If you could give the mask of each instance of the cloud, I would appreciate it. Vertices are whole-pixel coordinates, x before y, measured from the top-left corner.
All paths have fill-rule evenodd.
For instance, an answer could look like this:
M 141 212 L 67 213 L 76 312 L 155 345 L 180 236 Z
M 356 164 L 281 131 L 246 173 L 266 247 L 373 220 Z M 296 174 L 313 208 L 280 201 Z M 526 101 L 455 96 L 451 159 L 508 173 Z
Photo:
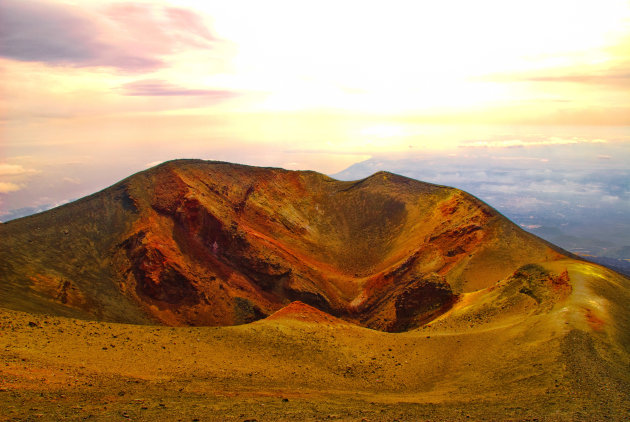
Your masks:
M 62 180 L 62 181 L 67 183 L 76 185 L 81 184 L 81 180 L 79 178 L 65 177 Z
M 495 74 L 483 76 L 475 79 L 487 81 L 500 82 L 531 82 L 554 83 L 568 83 L 588 85 L 604 85 L 626 87 L 630 84 L 630 62 L 620 62 L 605 68 L 591 68 L 586 71 L 577 72 L 573 69 L 554 69 L 550 70 L 525 73 Z
M 0 163 L 0 176 L 18 176 L 31 175 L 39 173 L 39 171 L 32 169 L 25 169 L 22 165 L 17 165 L 4 163 Z
M 534 157 L 518 156 L 492 156 L 491 158 L 495 160 L 512 161 L 533 161 L 544 162 L 548 162 L 549 160 L 545 158 Z
M 601 201 L 603 202 L 607 202 L 611 203 L 612 202 L 616 202 L 620 200 L 619 196 L 613 195 L 604 195 L 601 197 Z
M 622 69 L 622 70 L 588 73 L 578 73 L 558 75 L 544 75 L 524 77 L 520 80 L 530 82 L 542 82 L 565 83 L 571 83 L 580 84 L 626 86 L 630 83 L 630 69 Z
M 193 89 L 176 86 L 162 80 L 152 79 L 148 80 L 142 80 L 129 83 L 122 86 L 123 94 L 129 96 L 200 96 L 207 97 L 213 100 L 218 101 L 230 99 L 239 95 L 239 93 L 234 91 L 203 89 Z
M 0 163 L 0 177 L 3 177 L 4 179 L 13 180 L 13 182 L 4 181 L 0 181 L 0 194 L 5 194 L 20 191 L 25 185 L 23 182 L 32 176 L 41 172 L 37 170 L 25 168 L 21 165 L 4 163 Z
M 138 38 L 155 52 L 173 52 L 176 48 L 192 46 L 202 48 L 210 47 L 214 41 L 218 41 L 205 24 L 201 16 L 188 9 L 172 7 L 160 7 L 152 5 L 129 2 L 115 4 L 109 7 L 105 13 L 116 25 L 134 38 Z
M 148 71 L 166 66 L 162 56 L 192 48 L 211 48 L 215 39 L 201 17 L 186 9 L 129 3 L 117 4 L 101 12 L 65 4 L 54 4 L 37 0 L 3 0 L 0 4 L 0 56 L 20 61 L 37 62 L 78 67 L 100 66 L 111 67 L 124 71 Z
M 165 161 L 152 161 L 154 162 L 150 162 L 146 164 L 145 163 L 145 168 L 148 168 L 156 166 L 164 162 Z
M 0 194 L 4 194 L 12 192 L 19 191 L 22 187 L 14 183 L 4 182 L 0 182 Z
M 475 141 L 460 145 L 459 148 L 514 148 L 538 146 L 557 145 L 582 144 L 600 144 L 608 142 L 603 139 L 591 139 L 571 138 L 551 137 L 546 139 L 530 141 L 524 141 L 519 139 L 490 141 Z
M 0 43 L 2 56 L 25 61 L 50 61 L 54 62 L 75 61 L 84 61 L 92 59 L 95 51 L 99 44 L 90 32 L 89 21 L 83 17 L 76 9 L 27 0 L 5 0 L 0 5 Z
M 486 184 L 481 184 L 478 189 L 482 192 L 489 192 L 496 193 L 511 194 L 515 193 L 515 189 L 513 185 L 495 184 L 488 183 Z

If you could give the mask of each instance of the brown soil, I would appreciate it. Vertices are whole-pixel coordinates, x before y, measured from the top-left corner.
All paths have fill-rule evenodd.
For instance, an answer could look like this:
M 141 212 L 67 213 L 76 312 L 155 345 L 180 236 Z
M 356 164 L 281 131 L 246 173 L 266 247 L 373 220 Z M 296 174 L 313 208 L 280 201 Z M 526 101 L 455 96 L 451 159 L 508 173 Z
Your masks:
M 594 265 L 567 260 L 545 267 L 524 269 L 489 289 L 464 295 L 453 308 L 424 328 L 403 333 L 386 333 L 347 324 L 303 303 L 293 303 L 265 320 L 233 327 L 181 327 L 145 326 L 88 321 L 12 311 L 0 308 L 0 420 L 185 420 L 189 421 L 346 420 L 388 421 L 401 420 L 457 421 L 461 420 L 560 421 L 627 420 L 630 415 L 630 392 L 628 325 L 629 280 Z M 547 277 L 559 277 L 565 270 L 573 292 L 563 298 L 539 295 Z M 584 314 L 585 305 L 594 302 L 609 304 L 597 310 L 605 324 L 596 329 L 591 328 L 593 317 Z M 615 297 L 600 295 L 612 286 L 617 290 Z M 535 274 L 544 276 L 537 285 Z

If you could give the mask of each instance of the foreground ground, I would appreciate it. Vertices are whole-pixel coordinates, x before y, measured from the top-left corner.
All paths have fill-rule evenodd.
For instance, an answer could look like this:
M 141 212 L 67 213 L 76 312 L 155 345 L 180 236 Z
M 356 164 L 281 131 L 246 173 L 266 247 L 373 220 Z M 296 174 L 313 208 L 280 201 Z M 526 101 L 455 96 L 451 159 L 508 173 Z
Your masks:
M 501 282 L 497 287 L 467 295 L 448 313 L 424 328 L 404 333 L 386 333 L 350 325 L 306 306 L 296 305 L 273 318 L 246 325 L 219 328 L 143 326 L 96 322 L 18 312 L 0 308 L 0 420 L 235 420 L 366 420 L 370 421 L 417 420 L 630 420 L 630 368 L 627 351 L 627 309 L 600 298 L 617 284 L 628 282 L 599 267 L 569 261 L 556 263 L 547 270 L 559 273 L 567 268 L 572 293 L 552 303 L 538 297 L 536 289 L 524 290 L 514 280 Z M 617 285 L 619 303 L 627 301 L 626 286 Z

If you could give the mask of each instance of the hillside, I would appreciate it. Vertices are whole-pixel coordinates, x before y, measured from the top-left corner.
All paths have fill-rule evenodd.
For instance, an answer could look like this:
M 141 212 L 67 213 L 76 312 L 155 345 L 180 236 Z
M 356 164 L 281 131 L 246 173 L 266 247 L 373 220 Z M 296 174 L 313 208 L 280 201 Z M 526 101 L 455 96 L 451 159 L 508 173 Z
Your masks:
M 117 322 L 215 326 L 241 324 L 264 318 L 292 301 L 299 300 L 335 316 L 363 326 L 386 331 L 403 331 L 419 326 L 449 309 L 462 294 L 491 286 L 524 265 L 563 259 L 566 253 L 521 230 L 490 207 L 460 190 L 429 184 L 383 172 L 355 182 L 341 182 L 314 172 L 304 172 L 195 160 L 178 160 L 138 173 L 112 187 L 68 205 L 0 225 L 0 269 L 0 306 L 20 310 Z
M 630 413 L 630 279 L 603 267 L 581 260 L 521 230 L 490 207 L 460 190 L 423 183 L 388 173 L 378 173 L 361 181 L 341 182 L 313 172 L 301 172 L 181 159 L 141 172 L 101 192 L 53 210 L 0 225 L 0 420 L 235 420 L 459 420 L 561 421 L 628 420 Z
M 232 327 L 181 327 L 147 326 L 88 321 L 0 310 L 0 419 L 77 420 L 202 420 L 206 421 L 285 420 L 410 420 L 459 421 L 463 420 L 558 421 L 626 420 L 630 415 L 630 338 L 628 280 L 608 270 L 572 260 L 565 260 L 527 268 L 494 287 L 467 294 L 448 312 L 424 328 L 403 333 L 386 333 L 348 324 L 300 302 L 291 304 L 264 320 Z

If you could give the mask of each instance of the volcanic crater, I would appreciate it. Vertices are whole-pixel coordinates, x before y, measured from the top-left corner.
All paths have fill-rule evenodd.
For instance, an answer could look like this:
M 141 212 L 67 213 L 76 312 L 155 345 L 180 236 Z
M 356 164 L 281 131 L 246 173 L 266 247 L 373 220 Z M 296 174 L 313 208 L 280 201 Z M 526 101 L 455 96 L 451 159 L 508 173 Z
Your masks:
M 488 205 L 458 189 L 433 185 L 382 171 L 360 181 L 339 181 L 317 173 L 196 160 L 177 160 L 140 172 L 102 191 L 60 207 L 0 225 L 0 414 L 15 418 L 133 420 L 364 420 L 627 420 L 630 413 L 630 279 L 603 267 L 588 263 L 520 229 Z
M 3 225 L 5 231 L 13 240 L 14 263 L 23 255 L 22 272 L 17 265 L 4 269 L 14 282 L 5 284 L 5 289 L 24 284 L 24 274 L 29 272 L 28 291 L 20 293 L 65 315 L 122 322 L 217 326 L 241 324 L 264 318 L 296 300 L 349 322 L 381 331 L 404 331 L 419 327 L 449 310 L 461 294 L 486 288 L 518 270 L 523 264 L 560 259 L 567 254 L 520 229 L 488 205 L 458 189 L 425 183 L 382 171 L 360 181 L 339 181 L 315 172 L 265 168 L 198 160 L 175 160 L 134 175 L 101 192 L 43 214 Z M 80 299 L 68 300 L 68 295 L 46 295 L 43 286 L 56 279 L 68 291 L 78 291 Z M 34 261 L 27 258 L 34 254 L 41 258 Z M 109 291 L 109 299 L 103 299 L 103 291 Z

